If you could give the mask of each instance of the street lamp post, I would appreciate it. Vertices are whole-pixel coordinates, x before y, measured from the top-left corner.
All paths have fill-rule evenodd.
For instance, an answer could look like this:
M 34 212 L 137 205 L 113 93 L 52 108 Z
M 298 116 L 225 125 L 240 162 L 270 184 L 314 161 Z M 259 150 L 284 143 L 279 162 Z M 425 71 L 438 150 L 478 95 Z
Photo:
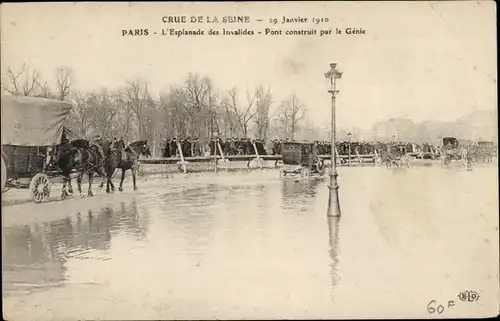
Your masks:
M 340 79 L 343 74 L 336 69 L 336 63 L 330 63 L 330 70 L 325 74 L 325 78 L 330 80 L 330 88 L 328 91 L 331 96 L 331 160 L 330 181 L 329 190 L 330 188 L 329 199 L 327 214 L 329 216 L 341 216 L 341 212 L 340 208 L 338 192 L 339 186 L 337 182 L 337 175 L 338 177 L 336 162 L 336 112 L 335 107 L 337 90 L 336 89 L 336 79 Z

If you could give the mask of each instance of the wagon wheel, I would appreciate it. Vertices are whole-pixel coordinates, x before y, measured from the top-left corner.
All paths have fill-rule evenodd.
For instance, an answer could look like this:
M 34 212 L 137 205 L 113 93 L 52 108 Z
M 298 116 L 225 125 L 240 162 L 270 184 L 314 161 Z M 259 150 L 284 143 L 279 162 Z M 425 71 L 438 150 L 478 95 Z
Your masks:
M 319 174 L 322 175 L 324 174 L 325 167 L 324 164 L 324 160 L 320 159 L 322 160 L 319 160 L 316 164 L 316 169 Z
M 39 173 L 34 176 L 30 182 L 29 189 L 31 192 L 35 203 L 40 203 L 49 198 L 51 189 L 51 183 L 47 174 L 43 173 Z
M 301 172 L 301 177 L 304 178 L 309 178 L 310 176 L 310 169 L 307 167 L 302 167 Z

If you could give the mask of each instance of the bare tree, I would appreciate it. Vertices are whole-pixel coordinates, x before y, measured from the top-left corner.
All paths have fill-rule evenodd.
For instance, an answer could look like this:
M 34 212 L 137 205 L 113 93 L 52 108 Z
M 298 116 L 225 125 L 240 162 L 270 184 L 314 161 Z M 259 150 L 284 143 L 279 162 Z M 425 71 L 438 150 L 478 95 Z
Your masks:
M 52 92 L 47 82 L 44 82 L 44 84 L 40 86 L 40 90 L 39 94 L 36 95 L 36 97 L 49 98 L 54 99 L 55 97 L 55 96 Z
M 74 96 L 75 103 L 72 109 L 72 111 L 77 121 L 79 134 L 86 137 L 91 127 L 93 119 L 93 114 L 95 110 L 92 109 L 88 103 L 88 95 L 81 93 L 76 93 Z
M 205 77 L 205 83 L 207 87 L 207 93 L 206 97 L 207 101 L 207 106 L 205 114 L 205 120 L 207 131 L 206 137 L 211 137 L 214 131 L 220 132 L 220 128 L 218 118 L 219 120 L 220 108 L 220 104 L 218 100 L 218 96 L 217 92 L 213 89 L 213 85 L 211 80 Z
M 248 137 L 248 125 L 249 121 L 253 119 L 257 113 L 257 110 L 252 110 L 254 103 L 256 95 L 254 94 L 252 95 L 247 92 L 246 96 L 247 100 L 246 104 L 240 107 L 240 104 L 238 103 L 237 94 L 236 88 L 232 88 L 228 93 L 229 99 L 224 100 L 225 107 L 232 110 L 236 116 L 240 129 L 245 137 Z
M 73 85 L 74 79 L 74 72 L 71 68 L 67 67 L 59 67 L 56 71 L 56 84 L 58 95 L 58 99 L 62 101 L 64 101 L 66 97 L 70 95 L 71 86 Z
M 117 99 L 117 94 L 111 92 L 104 88 L 97 92 L 91 93 L 87 100 L 87 102 L 91 111 L 92 126 L 99 135 L 110 138 L 117 134 L 117 128 L 115 118 L 118 112 Z
M 4 90 L 12 95 L 19 95 L 21 94 L 20 87 L 21 87 L 19 78 L 22 74 L 22 71 L 17 72 L 11 71 L 13 70 L 9 67 L 7 70 L 6 80 L 4 81 L 3 82 L 3 86 L 2 86 Z
M 7 70 L 6 80 L 4 83 L 3 89 L 7 92 L 13 95 L 22 96 L 35 96 L 40 86 L 40 74 L 36 69 L 31 70 L 28 66 L 24 64 L 21 68 L 21 70 L 16 72 L 9 67 Z
M 158 101 L 152 98 L 148 89 L 148 84 L 138 79 L 127 82 L 126 86 L 118 91 L 106 89 L 86 93 L 78 91 L 74 84 L 75 77 L 73 69 L 66 67 L 56 69 L 56 82 L 52 91 L 48 83 L 42 80 L 42 74 L 24 65 L 18 72 L 10 68 L 2 75 L 2 86 L 4 91 L 12 95 L 44 97 L 65 100 L 73 99 L 74 107 L 72 114 L 73 125 L 76 132 L 85 137 L 91 134 L 122 136 L 128 141 L 132 139 L 149 139 L 154 143 L 160 141 L 162 137 L 183 136 L 198 136 L 202 140 L 210 137 L 215 132 L 224 133 L 225 137 L 237 135 L 249 136 L 249 126 L 254 125 L 253 129 L 259 138 L 267 139 L 270 133 L 283 135 L 293 138 L 301 131 L 307 132 L 312 136 L 314 132 L 311 126 L 301 126 L 305 117 L 305 108 L 294 93 L 283 100 L 277 109 L 277 115 L 271 115 L 273 105 L 271 88 L 260 86 L 253 91 L 245 91 L 245 97 L 239 97 L 236 88 L 232 88 L 222 98 L 210 78 L 191 73 L 182 84 L 174 85 L 166 92 L 161 94 Z
M 263 87 L 259 86 L 256 91 L 255 98 L 256 96 L 256 104 L 257 112 L 256 116 L 254 120 L 256 126 L 257 136 L 262 139 L 267 139 L 268 131 L 270 124 L 270 109 L 272 102 L 272 96 L 270 86 L 265 92 Z
M 299 129 L 299 125 L 300 121 L 304 119 L 305 115 L 305 106 L 301 104 L 301 103 L 294 92 L 287 99 L 283 100 L 280 106 L 278 117 L 279 123 L 283 126 L 285 135 L 294 140 L 296 134 Z
M 169 137 L 184 135 L 187 130 L 187 122 L 191 120 L 191 117 L 186 106 L 186 90 L 183 88 L 171 86 L 168 92 L 160 95 L 160 104 L 162 111 L 162 117 L 167 125 L 163 132 Z
M 140 139 L 143 139 L 145 135 L 145 115 L 146 103 L 150 97 L 148 89 L 148 84 L 138 79 L 133 81 L 129 82 L 125 90 L 126 96 L 129 103 L 130 104 L 126 106 L 135 114 L 137 122 L 139 134 Z
M 203 116 L 207 116 L 209 114 L 204 110 L 208 108 L 209 102 L 212 92 L 212 83 L 210 79 L 205 77 L 201 78 L 199 75 L 190 73 L 185 83 L 186 84 L 185 91 L 185 102 L 184 106 L 191 118 L 190 122 L 191 126 L 189 130 L 192 136 L 193 135 L 201 136 L 199 135 L 204 132 L 204 126 L 208 126 L 202 121 Z
M 231 106 L 232 101 L 229 101 L 228 97 L 226 97 L 221 101 L 221 105 L 224 109 L 223 118 L 222 116 L 224 127 L 224 133 L 226 137 L 230 136 L 234 136 L 234 135 L 239 133 L 237 131 L 238 127 L 238 121 L 237 116 L 234 110 Z M 229 129 L 229 134 L 228 132 Z

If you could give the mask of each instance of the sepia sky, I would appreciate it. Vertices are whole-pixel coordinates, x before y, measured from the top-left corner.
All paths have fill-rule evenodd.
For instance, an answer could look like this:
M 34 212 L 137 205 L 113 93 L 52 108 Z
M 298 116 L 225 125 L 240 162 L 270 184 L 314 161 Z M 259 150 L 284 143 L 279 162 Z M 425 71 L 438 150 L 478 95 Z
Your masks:
M 310 118 L 319 126 L 328 121 L 331 114 L 324 76 L 330 62 L 337 62 L 343 77 L 339 84 L 338 123 L 343 129 L 352 126 L 367 128 L 377 121 L 393 117 L 406 117 L 414 121 L 433 120 L 452 121 L 477 109 L 496 109 L 496 64 L 495 7 L 493 2 L 465 2 L 373 3 L 224 3 L 132 4 L 120 3 L 98 4 L 1 4 L 1 33 L 2 73 L 9 66 L 17 70 L 24 63 L 40 71 L 51 86 L 55 81 L 54 70 L 59 66 L 71 66 L 75 71 L 78 89 L 119 88 L 127 80 L 140 77 L 150 83 L 150 88 L 155 95 L 172 84 L 181 83 L 190 71 L 210 77 L 222 92 L 236 85 L 241 91 L 261 84 L 272 87 L 274 100 L 278 102 L 291 92 L 295 92 L 308 108 Z M 250 25 L 199 25 L 205 30 L 213 26 L 219 29 L 248 28 L 258 32 L 270 27 L 269 18 L 275 17 L 281 20 L 283 16 L 326 17 L 330 20 L 323 28 L 364 28 L 367 35 L 296 36 L 187 36 L 179 38 L 158 36 L 138 37 L 121 37 L 121 29 L 147 28 L 160 34 L 162 28 L 198 28 L 193 24 L 169 26 L 161 21 L 163 15 L 249 15 L 254 22 Z M 313 24 L 279 25 L 283 29 L 311 29 Z M 319 30 L 322 24 L 313 26 Z

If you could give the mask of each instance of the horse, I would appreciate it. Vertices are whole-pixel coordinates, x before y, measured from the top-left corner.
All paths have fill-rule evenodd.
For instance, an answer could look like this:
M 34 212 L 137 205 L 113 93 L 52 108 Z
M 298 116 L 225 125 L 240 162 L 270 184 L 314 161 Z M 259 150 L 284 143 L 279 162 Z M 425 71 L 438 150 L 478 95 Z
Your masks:
M 440 148 L 441 161 L 446 167 L 450 164 L 452 160 L 460 161 L 461 165 L 465 167 L 468 171 L 472 169 L 472 163 L 475 157 L 473 150 L 470 146 L 461 146 L 454 148 Z
M 443 146 L 445 147 L 440 147 L 438 148 L 439 154 L 442 164 L 446 165 L 446 166 L 450 164 L 452 160 L 457 160 L 457 161 L 462 159 L 462 151 L 460 148 L 448 146 Z
M 61 170 L 63 178 L 63 184 L 61 198 L 65 199 L 68 195 L 73 193 L 73 189 L 71 183 L 71 177 L 70 175 L 73 170 L 77 170 L 77 186 L 80 196 L 83 197 L 81 186 L 82 179 L 85 173 L 87 174 L 89 179 L 88 196 L 94 196 L 91 188 L 93 175 L 96 173 L 101 175 L 104 179 L 103 155 L 96 149 L 96 145 L 91 145 L 86 139 L 78 139 L 71 142 L 63 143 L 56 148 L 56 157 L 54 164 Z M 66 185 L 68 185 L 68 191 L 66 191 Z M 102 187 L 104 182 L 101 182 L 101 189 Z
M 132 170 L 133 186 L 134 190 L 138 189 L 136 185 L 136 173 L 138 169 L 138 160 L 140 155 L 147 155 L 149 150 L 147 143 L 147 140 L 141 140 L 129 144 L 124 150 L 120 150 L 111 148 L 111 142 L 104 142 L 102 146 L 105 154 L 105 170 L 107 181 L 106 188 L 106 192 L 109 193 L 115 189 L 112 181 L 112 177 L 116 169 L 122 169 L 122 174 L 119 189 L 119 191 L 123 191 L 123 183 L 126 170 Z
M 380 165 L 381 167 L 384 163 L 385 164 L 387 169 L 393 165 L 397 167 L 401 167 L 403 166 L 410 167 L 409 160 L 407 155 L 398 150 L 394 150 L 388 151 L 381 150 L 379 154 L 380 154 Z
M 460 150 L 460 159 L 462 163 L 463 166 L 468 170 L 472 170 L 472 164 L 474 156 L 470 148 L 468 147 L 461 147 Z

